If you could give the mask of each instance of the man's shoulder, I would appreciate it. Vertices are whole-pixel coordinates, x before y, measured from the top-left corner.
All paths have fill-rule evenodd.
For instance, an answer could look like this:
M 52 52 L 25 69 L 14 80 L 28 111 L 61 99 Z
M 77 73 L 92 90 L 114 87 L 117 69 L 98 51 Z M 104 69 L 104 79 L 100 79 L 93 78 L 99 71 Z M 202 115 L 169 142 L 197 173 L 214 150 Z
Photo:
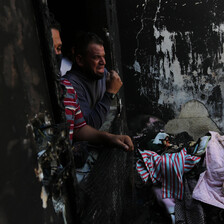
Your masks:
M 64 77 L 60 79 L 61 84 L 65 86 L 67 90 L 68 89 L 74 89 L 70 81 Z
M 64 93 L 66 98 L 76 98 L 76 92 L 73 86 L 70 81 L 63 77 L 63 78 L 60 79 L 61 84 L 66 90 Z
M 64 77 L 71 82 L 76 81 L 78 81 L 80 78 L 80 72 L 79 71 L 75 69 L 70 69 L 72 70 L 67 71 L 65 75 L 62 77 Z
M 70 81 L 66 78 L 64 76 L 61 78 L 60 79 L 61 84 L 63 84 L 69 86 L 71 85 Z
M 65 75 L 62 77 L 66 77 L 64 78 L 68 79 L 74 75 L 74 73 L 75 75 L 74 70 L 70 70 L 68 71 L 67 71 Z

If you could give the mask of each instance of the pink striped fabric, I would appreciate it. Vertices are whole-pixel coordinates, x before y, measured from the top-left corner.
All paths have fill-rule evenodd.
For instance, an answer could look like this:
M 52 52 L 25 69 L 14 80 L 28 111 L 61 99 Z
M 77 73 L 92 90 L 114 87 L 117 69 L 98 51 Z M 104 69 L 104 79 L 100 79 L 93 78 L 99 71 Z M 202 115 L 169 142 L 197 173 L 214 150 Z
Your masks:
M 73 87 L 69 81 L 63 78 L 61 80 L 61 84 L 64 88 L 62 89 L 64 90 L 63 94 L 64 98 L 63 97 L 63 102 L 65 109 L 65 115 L 68 123 L 70 123 L 69 135 L 70 141 L 72 144 L 74 128 L 75 129 L 78 128 L 80 128 L 86 125 L 86 123 L 82 114 L 78 100 L 76 92 Z
M 147 150 L 143 151 L 139 150 L 140 154 L 141 154 L 142 158 L 137 161 L 136 166 L 137 170 L 141 177 L 144 182 L 148 182 L 147 181 L 149 177 L 153 183 L 158 183 L 158 182 L 162 183 L 162 198 L 171 198 L 182 199 L 183 197 L 184 186 L 183 185 L 183 174 L 189 171 L 193 168 L 195 164 L 199 162 L 201 158 L 187 154 L 187 151 L 184 147 L 180 152 L 176 153 L 170 153 L 172 154 L 167 153 L 161 156 L 156 153 L 152 151 Z

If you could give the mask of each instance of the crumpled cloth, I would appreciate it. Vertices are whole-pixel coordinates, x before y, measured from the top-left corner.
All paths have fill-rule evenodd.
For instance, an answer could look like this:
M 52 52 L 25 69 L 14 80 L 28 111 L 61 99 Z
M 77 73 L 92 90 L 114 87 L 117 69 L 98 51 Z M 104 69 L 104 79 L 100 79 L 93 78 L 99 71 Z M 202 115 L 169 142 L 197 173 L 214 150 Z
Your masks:
M 192 197 L 193 188 L 194 189 L 197 183 L 197 178 L 193 178 L 186 175 L 184 179 L 184 186 L 185 188 L 183 200 L 175 200 L 175 224 L 205 224 L 210 222 L 206 222 L 206 217 L 205 212 L 200 201 L 196 200 L 195 201 Z
M 210 141 L 208 143 L 206 151 L 205 159 L 206 167 L 206 171 L 200 174 L 200 176 L 196 186 L 194 189 L 192 197 L 195 199 L 214 206 L 224 209 L 224 195 L 222 192 L 222 185 L 224 181 L 224 136 L 221 136 L 219 133 L 210 131 L 211 137 Z
M 153 183 L 162 182 L 162 198 L 174 198 L 182 200 L 183 196 L 184 189 L 183 182 L 183 174 L 189 171 L 193 168 L 195 164 L 199 162 L 201 158 L 199 157 L 188 155 L 185 147 L 184 149 L 177 153 L 170 153 L 172 154 L 167 153 L 161 156 L 156 153 L 152 151 L 146 150 L 142 151 L 138 150 L 142 157 L 142 159 L 139 159 L 136 163 L 136 168 L 141 177 L 144 182 L 148 182 L 147 181 L 149 177 Z

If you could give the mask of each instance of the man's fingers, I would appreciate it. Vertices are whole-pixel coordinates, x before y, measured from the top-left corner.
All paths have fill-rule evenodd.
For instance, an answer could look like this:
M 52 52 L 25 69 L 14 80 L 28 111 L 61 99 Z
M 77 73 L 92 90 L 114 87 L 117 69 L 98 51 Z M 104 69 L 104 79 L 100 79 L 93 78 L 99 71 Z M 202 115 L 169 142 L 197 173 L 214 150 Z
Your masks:
M 120 144 L 124 150 L 129 151 L 129 149 L 130 147 L 126 144 L 122 142 L 120 142 Z
M 112 70 L 111 72 L 110 70 L 110 77 L 112 78 L 116 77 L 120 77 L 116 71 Z
M 134 146 L 130 137 L 126 136 L 124 136 L 123 141 L 123 143 L 122 141 L 125 150 L 129 151 L 133 151 L 134 147 Z

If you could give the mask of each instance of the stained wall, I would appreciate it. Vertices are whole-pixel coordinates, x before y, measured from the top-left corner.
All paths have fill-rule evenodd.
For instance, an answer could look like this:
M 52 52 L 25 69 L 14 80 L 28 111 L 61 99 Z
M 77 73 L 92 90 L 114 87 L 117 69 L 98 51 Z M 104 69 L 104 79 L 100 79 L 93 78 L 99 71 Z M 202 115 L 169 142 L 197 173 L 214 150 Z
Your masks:
M 35 168 L 37 168 L 37 149 L 36 145 L 33 141 L 31 119 L 38 118 L 38 114 L 47 112 L 52 115 L 52 110 L 48 87 L 46 79 L 46 74 L 43 65 L 43 57 L 37 27 L 34 8 L 32 2 L 23 0 L 19 1 L 6 1 L 0 0 L 0 17 L 0 125 L 1 129 L 0 142 L 0 223 L 4 224 L 25 223 L 23 224 L 58 223 L 62 223 L 62 218 L 55 213 L 51 202 L 48 202 L 48 207 L 44 210 L 41 195 L 41 184 L 35 174 Z
M 223 110 L 224 88 L 223 70 L 224 56 L 223 50 L 224 34 L 224 5 L 222 0 L 169 0 L 165 1 L 161 0 L 135 0 L 131 1 L 116 1 L 121 47 L 121 52 L 125 91 L 125 97 L 129 120 L 138 113 L 155 115 L 161 118 L 166 122 L 178 116 L 184 104 L 191 100 L 197 100 L 203 104 L 207 108 L 209 115 L 222 131 L 223 130 L 224 118 Z

